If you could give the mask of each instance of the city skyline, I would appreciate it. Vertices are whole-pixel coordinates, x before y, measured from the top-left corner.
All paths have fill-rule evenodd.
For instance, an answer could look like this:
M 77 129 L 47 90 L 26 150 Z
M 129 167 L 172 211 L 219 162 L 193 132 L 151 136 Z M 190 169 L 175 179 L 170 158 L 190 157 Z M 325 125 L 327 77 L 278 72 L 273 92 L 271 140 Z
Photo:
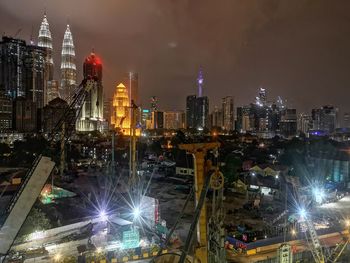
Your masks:
M 184 109 L 186 96 L 196 91 L 196 76 L 200 65 L 206 78 L 204 89 L 211 101 L 211 111 L 215 105 L 219 105 L 222 97 L 234 95 L 237 105 L 244 105 L 250 102 L 259 86 L 266 87 L 272 99 L 280 95 L 301 112 L 309 112 L 312 108 L 327 104 L 335 105 L 343 112 L 350 110 L 346 101 L 346 96 L 336 95 L 340 93 L 346 94 L 350 79 L 347 73 L 350 61 L 349 41 L 346 35 L 348 22 L 346 18 L 350 6 L 346 4 L 340 7 L 323 1 L 305 4 L 283 3 L 268 1 L 263 3 L 255 2 L 231 2 L 215 6 L 205 0 L 197 10 L 193 4 L 180 1 L 171 5 L 165 2 L 150 1 L 147 8 L 133 0 L 126 3 L 115 3 L 111 1 L 99 7 L 101 12 L 96 12 L 98 1 L 93 1 L 86 5 L 86 12 L 82 13 L 78 11 L 82 3 L 78 1 L 71 3 L 67 1 L 53 2 L 33 1 L 33 11 L 28 14 L 27 10 L 19 5 L 19 0 L 1 3 L 1 24 L 6 25 L 1 31 L 10 36 L 19 28 L 23 29 L 17 37 L 30 41 L 31 24 L 38 31 L 45 9 L 49 19 L 55 48 L 54 61 L 61 61 L 58 49 L 61 45 L 61 39 L 68 20 L 74 31 L 77 52 L 78 82 L 82 79 L 82 57 L 94 47 L 103 60 L 105 67 L 105 88 L 108 96 L 112 95 L 113 87 L 124 72 L 132 71 L 140 74 L 140 95 L 143 99 L 142 104 L 147 105 L 149 96 L 158 95 L 161 108 L 166 106 L 170 109 Z M 174 18 L 182 12 L 192 15 L 193 19 L 177 23 Z M 141 22 L 131 25 L 121 21 L 127 11 L 130 18 Z M 159 19 L 164 22 L 156 35 L 156 23 Z M 217 21 L 213 10 L 222 12 L 221 19 Z M 59 75 L 59 67 L 55 67 L 55 80 Z M 194 35 L 181 33 L 186 28 Z M 152 48 L 152 54 L 143 51 L 148 48 Z M 176 101 L 167 96 L 183 98 Z M 203 28 L 208 28 L 208 35 L 204 34 Z M 327 88 L 332 88 L 332 93 L 327 92 Z M 95 23 L 87 19 L 92 16 Z M 107 19 L 100 19 L 100 13 Z M 219 49 L 218 43 L 224 47 Z M 164 52 L 169 53 L 163 57 Z M 319 95 L 316 99 L 315 92 Z

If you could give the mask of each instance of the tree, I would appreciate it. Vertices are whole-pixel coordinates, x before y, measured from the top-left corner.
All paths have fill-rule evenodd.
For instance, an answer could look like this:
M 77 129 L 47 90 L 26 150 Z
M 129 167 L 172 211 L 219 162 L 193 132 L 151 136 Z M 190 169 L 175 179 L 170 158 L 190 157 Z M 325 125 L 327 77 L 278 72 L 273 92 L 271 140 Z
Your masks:
M 36 231 L 40 231 L 45 230 L 51 228 L 51 224 L 45 213 L 41 210 L 37 208 L 33 208 L 30 212 L 21 229 L 19 236 L 24 235 L 32 233 Z
M 232 154 L 228 154 L 225 159 L 225 165 L 223 174 L 228 183 L 231 183 L 237 180 L 238 178 L 238 170 L 240 170 L 242 166 L 242 162 L 240 158 L 231 153 Z
M 10 153 L 11 151 L 10 147 L 5 143 L 0 143 L 0 155 L 2 155 Z

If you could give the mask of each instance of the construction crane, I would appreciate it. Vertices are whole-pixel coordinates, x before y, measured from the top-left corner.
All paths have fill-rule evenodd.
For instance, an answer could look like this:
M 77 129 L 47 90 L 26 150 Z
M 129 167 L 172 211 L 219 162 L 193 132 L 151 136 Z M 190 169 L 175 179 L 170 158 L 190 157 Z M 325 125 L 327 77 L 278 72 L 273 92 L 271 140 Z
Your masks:
M 181 253 L 171 253 L 159 255 L 150 262 L 163 263 L 185 263 L 189 262 L 212 263 L 222 263 L 226 262 L 226 256 L 224 248 L 224 237 L 222 225 L 222 216 L 220 212 L 222 209 L 222 199 L 224 178 L 222 174 L 217 168 L 213 171 L 212 166 L 210 161 L 205 161 L 206 154 L 210 150 L 217 149 L 221 145 L 216 142 L 204 143 L 182 144 L 178 147 L 193 155 L 195 163 L 195 176 L 194 181 L 195 201 L 196 203 L 194 215 L 184 246 Z M 209 187 L 213 189 L 212 215 L 207 220 L 206 197 Z M 194 234 L 197 233 L 197 244 L 195 248 L 194 260 L 189 254 Z M 189 199 L 185 203 L 186 206 Z
M 310 200 L 306 200 L 299 202 L 305 204 L 299 208 L 299 216 L 305 221 L 306 229 L 305 236 L 307 241 L 309 245 L 310 250 L 314 259 L 316 263 L 335 263 L 339 258 L 348 244 L 349 242 L 349 237 L 345 237 L 342 242 L 337 245 L 335 249 L 333 249 L 328 257 L 326 257 L 322 246 L 316 230 L 312 221 L 311 215 L 305 210 L 308 205 L 306 204 L 310 203 Z M 299 189 L 295 182 L 291 182 L 292 186 L 296 199 L 300 201 Z M 347 220 L 346 224 L 348 232 L 350 228 L 350 224 Z
M 55 166 L 55 162 L 52 161 L 50 157 L 39 155 L 35 160 L 31 168 L 25 176 L 19 188 L 10 201 L 6 209 L 0 214 L 0 261 L 4 261 L 13 243 L 17 236 L 19 231 L 46 182 Z M 61 132 L 63 124 L 69 125 L 64 130 L 64 135 L 67 140 L 73 130 L 72 127 L 75 123 L 77 118 L 79 115 L 87 93 L 94 86 L 95 80 L 93 79 L 84 79 L 78 87 L 71 103 L 57 123 L 51 132 L 49 138 L 49 142 L 53 143 L 57 138 L 58 141 L 57 135 Z
M 344 237 L 342 241 L 333 249 L 328 257 L 325 256 L 323 249 L 315 228 L 310 216 L 305 212 L 303 212 L 303 217 L 305 221 L 307 228 L 306 238 L 309 244 L 310 249 L 314 259 L 316 263 L 335 263 L 340 257 L 346 247 L 349 243 L 349 237 Z M 349 228 L 349 224 L 347 224 L 348 229 Z
M 210 143 L 204 143 L 182 144 L 179 145 L 179 148 L 186 151 L 188 153 L 192 154 L 194 161 L 194 165 L 195 175 L 194 180 L 195 190 L 196 210 L 195 217 L 192 224 L 196 226 L 197 230 L 197 241 L 198 245 L 195 249 L 195 258 L 199 259 L 201 263 L 208 263 L 208 234 L 207 227 L 208 223 L 207 216 L 207 207 L 205 202 L 201 198 L 205 198 L 208 186 L 206 182 L 209 180 L 205 168 L 205 156 L 209 150 L 217 149 L 220 147 L 220 143 L 216 142 L 212 142 Z M 181 256 L 180 263 L 184 263 L 185 258 L 188 253 L 189 246 L 192 239 L 191 233 L 190 231 L 186 241 L 184 252 Z

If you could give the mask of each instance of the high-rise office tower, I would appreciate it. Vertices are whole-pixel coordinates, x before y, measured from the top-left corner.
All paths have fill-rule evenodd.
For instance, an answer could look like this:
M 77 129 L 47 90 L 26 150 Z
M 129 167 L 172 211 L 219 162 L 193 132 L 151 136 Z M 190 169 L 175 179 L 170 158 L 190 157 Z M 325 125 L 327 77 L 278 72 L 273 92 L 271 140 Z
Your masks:
M 173 130 L 179 129 L 183 129 L 184 127 L 184 118 L 183 120 L 184 115 L 182 111 L 167 111 L 165 112 L 164 113 L 164 128 L 167 129 L 175 129 Z
M 37 108 L 41 109 L 44 107 L 46 98 L 45 89 L 46 80 L 45 77 L 45 62 L 46 52 L 44 48 L 30 45 L 26 49 L 24 65 L 25 70 L 24 71 L 24 75 L 25 95 L 26 99 L 35 103 L 36 103 Z
M 283 109 L 281 113 L 281 119 L 279 123 L 280 133 L 283 136 L 288 138 L 289 137 L 295 136 L 297 131 L 297 120 L 296 109 L 290 109 L 286 108 L 288 109 Z
M 346 112 L 345 112 L 343 116 L 343 125 L 341 125 L 345 128 L 350 128 L 350 113 Z
M 198 115 L 197 124 L 197 129 L 200 130 L 207 128 L 209 128 L 209 100 L 207 96 L 203 96 L 205 97 L 201 97 L 197 98 L 197 117 Z
M 164 112 L 160 111 L 154 111 L 153 113 L 152 111 L 151 128 L 154 129 L 163 129 L 164 127 Z
M 38 42 L 38 46 L 42 47 L 46 49 L 46 57 L 45 62 L 46 60 L 45 69 L 45 76 L 44 97 L 44 104 L 46 104 L 48 100 L 48 94 L 54 94 L 54 91 L 50 90 L 52 89 L 52 85 L 55 85 L 55 83 L 52 83 L 54 76 L 54 71 L 53 52 L 52 37 L 47 18 L 46 14 L 45 13 L 39 30 Z
M 337 127 L 337 121 L 338 109 L 331 105 L 328 105 L 324 106 L 319 109 L 313 109 L 312 112 L 313 129 L 316 130 L 322 130 L 328 133 L 332 133 Z
M 223 114 L 222 109 L 216 106 L 215 105 L 214 110 L 210 115 L 210 123 L 211 128 L 222 128 L 223 126 Z
M 1 89 L 0 91 L 0 132 L 12 129 L 12 122 L 13 104 L 11 99 L 10 96 L 6 95 L 5 94 Z
M 248 105 L 241 107 L 237 107 L 236 114 L 237 121 L 236 122 L 236 130 L 240 132 L 246 132 L 251 130 L 251 120 L 250 115 L 251 107 Z
M 93 52 L 85 59 L 83 67 L 83 74 L 85 79 L 91 77 L 95 79 L 95 83 L 91 90 L 89 90 L 82 108 L 76 127 L 78 131 L 94 131 L 102 129 L 103 115 L 103 97 L 102 74 L 102 63 L 100 58 Z
M 197 98 L 195 95 L 191 95 L 186 97 L 186 128 L 189 129 L 195 129 L 197 125 L 196 122 L 196 102 Z
M 209 127 L 209 100 L 207 96 L 203 96 L 203 86 L 204 80 L 202 72 L 202 69 L 200 69 L 197 80 L 198 93 L 198 97 L 195 95 L 187 96 L 186 103 L 186 128 L 193 129 L 202 130 Z
M 74 93 L 76 86 L 76 72 L 75 55 L 75 51 L 73 39 L 72 34 L 70 30 L 70 26 L 68 24 L 63 39 L 61 57 L 61 78 L 60 97 L 64 99 L 69 103 Z
M 6 113 L 10 109 L 14 119 L 16 119 L 16 106 L 9 108 L 6 101 L 9 99 L 12 103 L 18 99 L 21 98 L 21 105 L 25 105 L 22 102 L 26 100 L 26 105 L 35 105 L 35 109 L 44 107 L 45 67 L 46 49 L 44 48 L 32 45 L 27 45 L 25 41 L 7 37 L 3 37 L 0 43 L 0 95 L 3 99 L 2 102 Z M 7 115 L 2 116 L 0 122 L 5 121 L 7 126 L 11 124 L 12 128 L 16 128 L 16 121 L 8 122 Z M 34 131 L 34 129 L 30 129 L 26 131 Z
M 222 98 L 222 104 L 223 122 L 223 129 L 227 131 L 231 131 L 234 130 L 234 100 L 232 96 L 229 96 Z
M 260 87 L 259 90 L 259 98 L 258 96 L 259 101 L 263 104 L 261 105 L 266 105 L 267 102 L 266 89 L 262 87 Z
M 152 96 L 150 100 L 151 100 L 150 107 L 151 105 L 151 111 L 157 111 L 158 109 L 158 98 L 156 96 Z
M 25 73 L 24 66 L 26 50 L 26 41 L 7 37 L 3 36 L 0 45 L 0 85 L 7 96 L 8 96 L 12 99 L 19 97 L 24 97 L 26 92 L 24 82 Z
M 305 134 L 307 134 L 312 127 L 312 120 L 311 115 L 306 114 L 302 113 L 301 113 L 298 118 L 298 126 L 297 124 L 298 131 L 300 131 L 304 133 Z

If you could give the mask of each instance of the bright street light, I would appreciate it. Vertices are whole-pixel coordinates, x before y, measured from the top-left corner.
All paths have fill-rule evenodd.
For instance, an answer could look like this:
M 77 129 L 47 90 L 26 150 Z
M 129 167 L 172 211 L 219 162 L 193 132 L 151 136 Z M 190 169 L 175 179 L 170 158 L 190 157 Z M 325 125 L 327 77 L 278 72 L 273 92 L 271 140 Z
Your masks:
M 291 232 L 291 233 L 294 237 L 297 233 L 295 229 L 292 229 Z
M 107 221 L 108 219 L 108 217 L 105 211 L 103 210 L 102 209 L 99 213 L 99 216 L 102 221 Z
M 54 257 L 55 262 L 56 261 L 59 261 L 61 259 L 61 255 L 60 254 L 56 254 Z
M 322 204 L 322 203 L 325 198 L 325 193 L 323 189 L 318 187 L 314 187 L 312 190 L 312 193 L 316 202 L 320 204 Z
M 299 211 L 299 213 L 300 217 L 305 218 L 307 214 L 306 210 L 304 208 L 300 208 Z
M 138 219 L 140 217 L 141 213 L 140 209 L 137 207 L 136 206 L 133 210 L 132 214 L 133 214 L 134 219 Z

